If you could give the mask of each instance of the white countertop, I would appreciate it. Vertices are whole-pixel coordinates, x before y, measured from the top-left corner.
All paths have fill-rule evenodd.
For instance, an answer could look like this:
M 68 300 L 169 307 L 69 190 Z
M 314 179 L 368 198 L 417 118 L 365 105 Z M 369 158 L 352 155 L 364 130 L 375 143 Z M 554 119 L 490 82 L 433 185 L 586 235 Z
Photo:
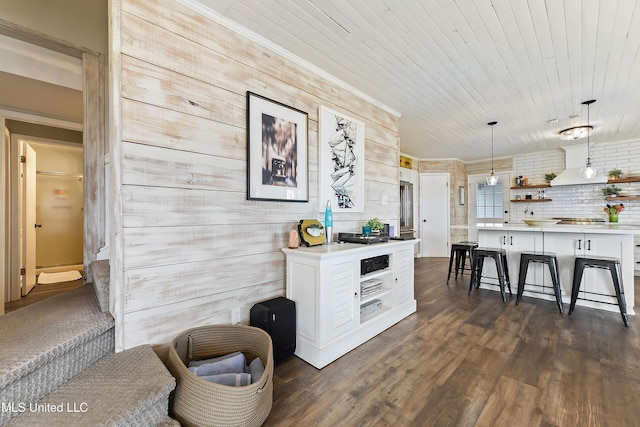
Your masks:
M 555 224 L 555 225 L 535 227 L 536 226 L 528 226 L 524 223 L 520 224 L 488 223 L 483 224 L 479 223 L 474 227 L 479 230 L 493 230 L 542 232 L 565 233 L 582 233 L 605 234 L 629 234 L 633 235 L 640 234 L 640 226 L 634 224 L 616 223 L 609 223 L 594 225 Z

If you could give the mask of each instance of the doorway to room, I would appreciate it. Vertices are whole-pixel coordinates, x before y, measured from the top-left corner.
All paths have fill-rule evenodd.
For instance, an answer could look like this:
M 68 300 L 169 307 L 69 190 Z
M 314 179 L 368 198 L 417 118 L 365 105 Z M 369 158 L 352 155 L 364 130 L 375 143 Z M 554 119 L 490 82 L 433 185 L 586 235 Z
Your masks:
M 83 151 L 80 132 L 79 142 L 50 140 L 19 135 L 12 135 L 12 145 L 16 147 L 20 155 L 20 167 L 17 175 L 11 178 L 19 181 L 18 213 L 20 228 L 21 265 L 26 267 L 20 296 L 24 296 L 37 284 L 54 284 L 75 280 L 82 278 L 83 264 Z
M 468 177 L 469 199 L 469 207 L 468 211 L 469 221 L 469 240 L 477 241 L 477 231 L 475 227 L 478 223 L 504 223 L 509 222 L 509 209 L 510 203 L 509 198 L 511 177 L 511 173 L 497 173 L 499 181 L 496 185 L 491 186 L 486 183 L 486 175 L 472 175 Z

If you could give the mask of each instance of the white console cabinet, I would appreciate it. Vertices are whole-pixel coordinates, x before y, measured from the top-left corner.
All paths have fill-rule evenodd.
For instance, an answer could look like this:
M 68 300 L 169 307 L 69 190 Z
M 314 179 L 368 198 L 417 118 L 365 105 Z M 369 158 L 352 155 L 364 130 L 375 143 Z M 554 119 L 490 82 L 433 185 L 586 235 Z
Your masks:
M 319 369 L 330 363 L 416 311 L 416 301 L 414 297 L 414 246 L 419 240 L 412 240 L 364 245 L 350 243 L 325 245 L 292 249 L 285 248 L 287 271 L 286 295 L 296 303 L 297 329 L 296 355 Z M 362 260 L 388 256 L 388 265 L 366 274 L 361 270 Z

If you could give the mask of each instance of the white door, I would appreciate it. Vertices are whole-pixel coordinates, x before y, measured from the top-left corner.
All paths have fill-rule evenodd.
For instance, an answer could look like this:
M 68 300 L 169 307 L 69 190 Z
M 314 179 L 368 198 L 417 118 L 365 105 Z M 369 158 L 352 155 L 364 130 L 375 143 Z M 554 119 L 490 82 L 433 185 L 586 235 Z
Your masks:
M 24 251 L 25 255 L 24 264 L 25 268 L 24 285 L 22 288 L 22 296 L 27 295 L 36 283 L 36 199 L 36 151 L 28 144 L 25 145 L 25 153 L 26 161 L 24 171 L 24 201 L 25 215 L 24 228 L 25 246 Z
M 511 177 L 510 173 L 498 173 L 499 183 L 493 187 L 486 184 L 486 178 L 487 174 L 469 176 L 468 188 L 469 188 L 468 210 L 469 222 L 469 240 L 475 241 L 478 239 L 477 232 L 475 225 L 479 223 L 505 223 L 509 222 L 510 191 L 510 185 Z
M 420 190 L 421 220 L 420 235 L 421 241 L 422 257 L 449 257 L 449 227 L 450 213 L 449 174 L 431 174 L 427 173 L 420 175 Z

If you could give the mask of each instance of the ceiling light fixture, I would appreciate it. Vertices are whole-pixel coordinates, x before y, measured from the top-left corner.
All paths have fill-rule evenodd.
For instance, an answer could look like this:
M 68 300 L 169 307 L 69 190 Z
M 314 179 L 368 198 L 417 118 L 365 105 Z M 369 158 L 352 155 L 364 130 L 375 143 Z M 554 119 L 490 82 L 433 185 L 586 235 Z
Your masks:
M 491 149 L 492 153 L 491 158 L 491 168 L 490 175 L 486 179 L 487 184 L 491 186 L 495 186 L 499 181 L 498 177 L 495 173 L 494 166 L 494 126 L 498 123 L 494 121 L 493 122 L 486 123 L 491 126 L 492 131 L 491 144 Z
M 592 130 L 592 126 L 578 126 L 565 129 L 559 132 L 561 140 L 574 140 L 583 138 L 588 136 L 591 130 Z
M 580 172 L 584 178 L 588 179 L 593 178 L 598 175 L 598 166 L 593 166 L 591 161 L 590 154 L 590 144 L 589 131 L 587 134 L 587 158 L 585 167 L 580 168 Z M 588 119 L 588 126 L 590 122 L 590 105 L 597 100 L 590 100 L 582 102 L 583 105 L 587 105 Z M 592 129 L 591 125 L 586 127 Z

